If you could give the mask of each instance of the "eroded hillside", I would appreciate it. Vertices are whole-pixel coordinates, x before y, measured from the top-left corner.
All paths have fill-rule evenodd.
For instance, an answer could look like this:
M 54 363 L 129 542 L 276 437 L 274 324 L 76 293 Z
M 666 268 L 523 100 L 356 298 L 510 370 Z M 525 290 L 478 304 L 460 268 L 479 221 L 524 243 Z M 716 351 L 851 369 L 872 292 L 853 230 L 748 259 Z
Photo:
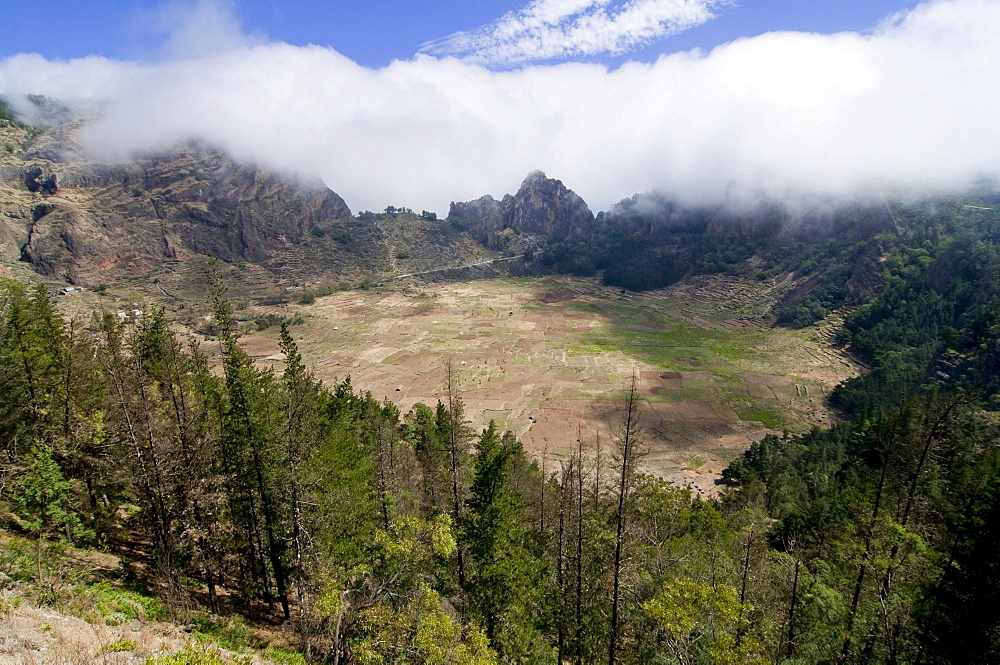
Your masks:
M 26 268 L 49 282 L 88 286 L 129 282 L 151 297 L 166 294 L 195 297 L 205 284 L 201 268 L 209 256 L 246 273 L 245 295 L 267 296 L 301 284 L 357 283 L 367 278 L 466 264 L 493 257 L 448 222 L 409 213 L 354 216 L 341 197 L 321 184 L 309 184 L 253 165 L 238 163 L 224 153 L 196 142 L 122 163 L 95 162 L 74 139 L 78 123 L 38 130 L 5 120 L 0 133 L 0 257 L 5 274 L 24 277 Z

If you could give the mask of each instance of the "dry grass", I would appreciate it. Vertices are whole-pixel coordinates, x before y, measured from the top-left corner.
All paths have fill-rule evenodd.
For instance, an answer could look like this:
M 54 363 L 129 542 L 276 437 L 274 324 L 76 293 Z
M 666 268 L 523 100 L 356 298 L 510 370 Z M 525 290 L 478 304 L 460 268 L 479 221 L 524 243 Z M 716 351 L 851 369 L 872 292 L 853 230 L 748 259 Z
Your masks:
M 625 296 L 592 280 L 549 278 L 542 280 L 505 279 L 334 294 L 306 307 L 281 307 L 281 315 L 301 315 L 307 322 L 291 329 L 305 357 L 323 379 L 331 383 L 350 375 L 354 387 L 398 404 L 405 411 L 418 401 L 433 405 L 443 394 L 445 357 L 452 357 L 458 366 L 467 413 L 474 426 L 482 429 L 491 419 L 516 433 L 529 450 L 559 460 L 575 447 L 579 429 L 589 445 L 599 434 L 607 441 L 615 419 L 615 397 L 633 370 L 639 373 L 647 438 L 652 448 L 645 465 L 667 479 L 714 495 L 721 470 L 754 440 L 773 430 L 801 431 L 813 425 L 829 425 L 836 417 L 826 408 L 825 397 L 834 385 L 856 371 L 852 363 L 817 333 L 770 328 L 768 307 L 783 286 L 715 276 L 656 292 Z M 249 351 L 259 362 L 281 368 L 274 330 L 244 338 Z M 691 459 L 704 461 L 695 468 Z

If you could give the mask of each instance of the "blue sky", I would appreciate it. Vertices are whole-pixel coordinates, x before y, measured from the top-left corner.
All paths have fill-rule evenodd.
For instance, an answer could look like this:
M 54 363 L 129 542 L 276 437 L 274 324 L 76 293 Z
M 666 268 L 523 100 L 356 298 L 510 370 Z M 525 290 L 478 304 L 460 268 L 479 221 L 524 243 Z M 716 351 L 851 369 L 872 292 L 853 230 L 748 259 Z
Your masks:
M 314 44 L 331 47 L 366 67 L 383 67 L 395 59 L 411 59 L 423 43 L 460 31 L 476 29 L 526 5 L 518 2 L 470 2 L 466 0 L 362 0 L 260 0 L 235 3 L 235 12 L 245 32 L 294 45 Z M 95 55 L 118 59 L 159 59 L 158 45 L 163 36 L 157 32 L 157 13 L 166 3 L 145 1 L 49 0 L 42 6 L 26 2 L 7 3 L 2 12 L 5 28 L 0 57 L 22 52 L 37 52 L 49 58 L 67 59 Z M 661 54 L 696 48 L 708 49 L 732 40 L 778 30 L 817 32 L 864 31 L 875 27 L 882 19 L 915 4 L 914 0 L 738 0 L 714 9 L 714 19 L 620 56 L 594 55 L 577 59 L 617 64 L 629 60 L 649 61 Z
M 332 188 L 356 211 L 393 205 L 447 213 L 449 202 L 514 192 L 527 173 L 540 169 L 578 192 L 596 212 L 638 192 L 655 191 L 685 203 L 740 206 L 764 199 L 794 202 L 960 190 L 986 178 L 1000 182 L 1000 38 L 999 0 L 532 0 L 488 3 L 451 0 L 398 2 L 185 0 L 117 2 L 50 0 L 45 4 L 6 3 L 0 55 L 0 95 L 32 121 L 31 93 L 56 98 L 89 120 L 78 136 L 94 158 L 116 160 L 162 150 L 183 141 L 201 140 L 250 162 Z

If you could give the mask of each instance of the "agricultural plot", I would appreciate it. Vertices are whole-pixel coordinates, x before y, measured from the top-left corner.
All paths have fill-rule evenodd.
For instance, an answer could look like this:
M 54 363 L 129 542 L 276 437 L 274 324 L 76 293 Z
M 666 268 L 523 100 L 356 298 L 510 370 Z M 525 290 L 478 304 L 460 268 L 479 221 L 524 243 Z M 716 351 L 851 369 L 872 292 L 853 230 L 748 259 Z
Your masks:
M 549 278 L 542 280 L 493 280 L 441 285 L 415 285 L 391 291 L 342 292 L 295 311 L 307 320 L 292 330 L 308 363 L 327 382 L 350 376 L 355 387 L 398 404 L 403 413 L 419 401 L 433 406 L 444 392 L 446 358 L 457 368 L 468 417 L 478 430 L 492 420 L 516 433 L 528 449 L 552 468 L 582 441 L 585 447 L 609 450 L 620 406 L 617 400 L 634 370 L 639 378 L 644 439 L 649 451 L 641 463 L 650 471 L 706 494 L 717 493 L 719 472 L 754 441 L 769 432 L 801 431 L 813 425 L 828 425 L 835 417 L 824 404 L 831 387 L 857 371 L 851 362 L 828 343 L 822 330 L 796 331 L 769 328 L 764 322 L 767 306 L 781 291 L 782 285 L 713 276 L 652 293 L 629 295 L 588 280 Z M 273 333 L 244 337 L 250 351 L 262 362 L 281 363 Z

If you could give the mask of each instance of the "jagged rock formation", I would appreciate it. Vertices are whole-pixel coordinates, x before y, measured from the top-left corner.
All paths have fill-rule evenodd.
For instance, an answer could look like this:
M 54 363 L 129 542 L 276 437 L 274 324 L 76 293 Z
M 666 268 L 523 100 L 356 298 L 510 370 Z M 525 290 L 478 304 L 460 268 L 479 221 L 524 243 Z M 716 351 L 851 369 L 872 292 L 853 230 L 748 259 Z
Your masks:
M 122 163 L 95 163 L 75 137 L 81 123 L 73 120 L 42 130 L 0 118 L 0 277 L 37 273 L 47 282 L 67 282 L 84 286 L 111 285 L 135 277 L 133 284 L 157 297 L 164 294 L 181 299 L 203 297 L 205 260 L 210 254 L 227 265 L 243 296 L 272 299 L 304 285 L 355 285 L 370 279 L 427 274 L 436 279 L 440 271 L 482 265 L 492 256 L 471 238 L 466 226 L 410 213 L 363 214 L 355 218 L 341 197 L 324 186 L 307 184 L 253 165 L 236 163 L 229 155 L 200 144 L 190 144 Z
M 474 236 L 490 249 L 501 249 L 504 245 L 506 231 L 528 236 L 540 236 L 550 239 L 563 239 L 581 234 L 594 219 L 594 215 L 582 198 L 566 187 L 560 180 L 549 178 L 541 171 L 534 171 L 527 176 L 515 195 L 506 194 L 502 201 L 496 201 L 492 196 L 486 195 L 474 201 L 450 204 L 449 219 L 464 220 L 470 223 Z
M 583 199 L 564 186 L 560 180 L 548 178 L 540 171 L 535 171 L 526 177 L 515 196 L 505 196 L 503 203 L 505 215 L 514 230 L 522 233 L 543 235 L 555 238 L 567 237 L 579 234 L 593 219 L 593 214 Z

